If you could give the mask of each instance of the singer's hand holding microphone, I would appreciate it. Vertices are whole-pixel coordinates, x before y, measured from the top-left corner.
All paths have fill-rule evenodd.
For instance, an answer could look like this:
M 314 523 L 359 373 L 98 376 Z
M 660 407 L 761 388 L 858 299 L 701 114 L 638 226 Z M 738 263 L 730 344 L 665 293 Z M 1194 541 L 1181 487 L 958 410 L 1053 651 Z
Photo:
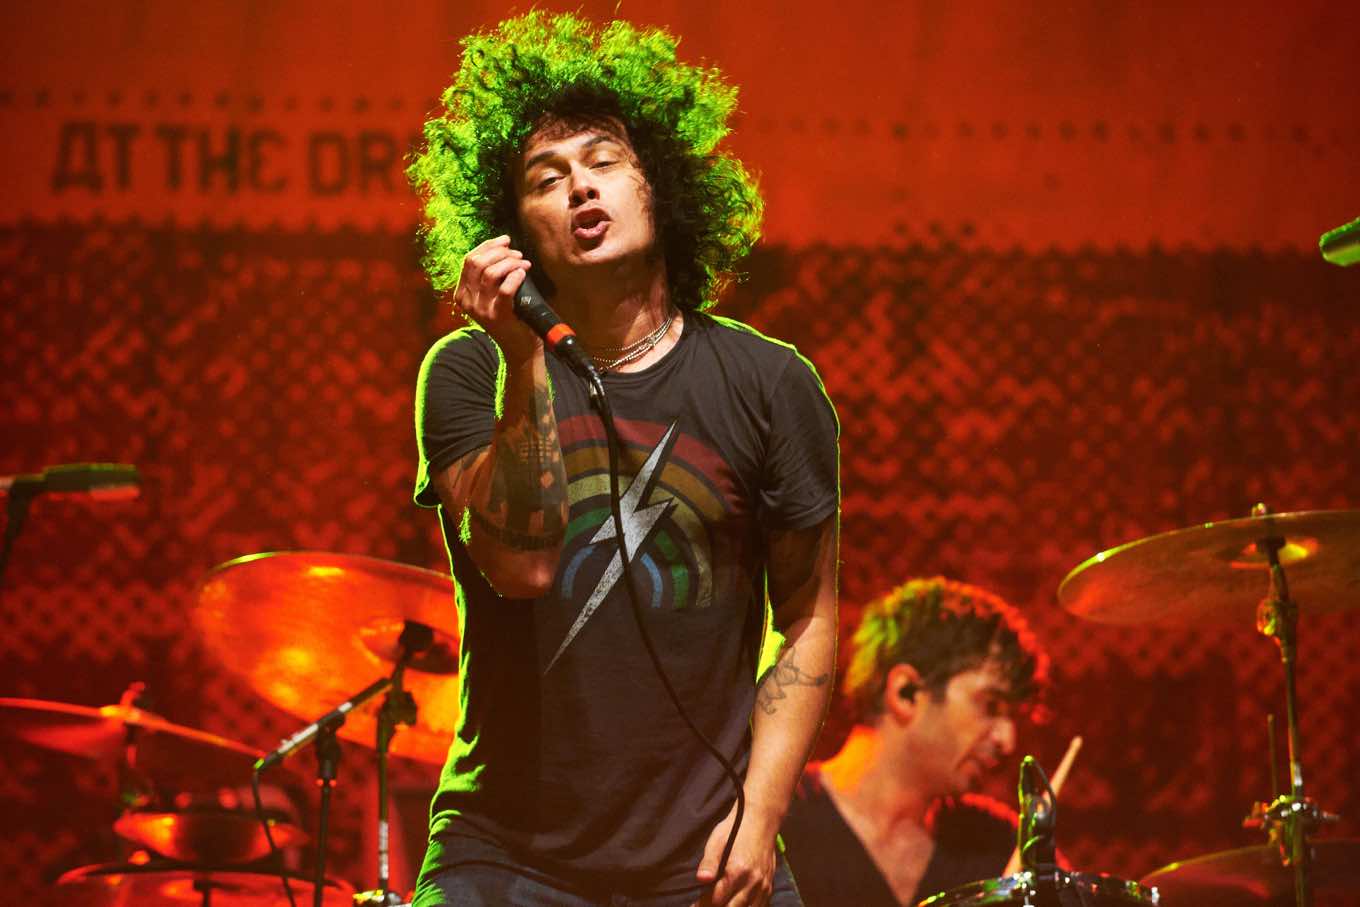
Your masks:
M 453 303 L 455 311 L 474 319 L 496 343 L 510 363 L 526 363 L 537 351 L 542 341 L 514 314 L 514 298 L 531 266 L 520 251 L 511 247 L 509 236 L 502 235 L 479 244 L 465 256 Z
M 454 306 L 457 311 L 476 320 L 497 344 L 511 365 L 528 363 L 544 344 L 584 380 L 595 387 L 597 394 L 603 394 L 599 373 L 571 328 L 562 322 L 533 285 L 528 275 L 530 264 L 519 251 L 510 246 L 509 236 L 501 236 L 478 245 L 465 257 L 458 287 L 455 291 Z

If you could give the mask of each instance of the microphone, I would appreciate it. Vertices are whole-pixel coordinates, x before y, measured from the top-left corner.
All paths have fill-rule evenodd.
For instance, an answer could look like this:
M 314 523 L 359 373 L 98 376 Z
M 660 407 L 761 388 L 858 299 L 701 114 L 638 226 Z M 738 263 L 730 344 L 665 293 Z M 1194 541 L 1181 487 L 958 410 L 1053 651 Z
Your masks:
M 543 340 L 546 347 L 593 387 L 601 381 L 600 373 L 585 351 L 573 329 L 563 321 L 548 305 L 528 273 L 516 293 L 513 307 L 515 314 Z
M 1341 266 L 1348 266 L 1360 262 L 1360 217 L 1351 222 L 1323 234 L 1319 240 L 1320 252 L 1326 261 Z
M 0 490 L 7 490 L 12 497 L 20 495 L 31 497 L 45 493 L 59 493 L 90 498 L 96 500 L 126 500 L 138 497 L 141 481 L 138 469 L 131 464 L 103 463 L 79 463 L 51 466 L 39 473 L 0 477 Z
M 281 762 L 294 752 L 314 739 L 323 730 L 333 726 L 338 727 L 343 721 L 345 717 L 364 698 L 362 694 L 342 703 L 320 718 L 288 737 L 283 739 L 277 748 L 257 761 L 254 766 L 254 771 L 258 774 Z M 387 678 L 383 678 L 384 686 L 387 682 Z
M 1037 875 L 1052 871 L 1056 864 L 1055 827 L 1056 823 L 1056 799 L 1045 773 L 1033 757 L 1027 754 L 1022 761 L 1019 774 L 1020 817 L 1017 842 L 1023 868 Z

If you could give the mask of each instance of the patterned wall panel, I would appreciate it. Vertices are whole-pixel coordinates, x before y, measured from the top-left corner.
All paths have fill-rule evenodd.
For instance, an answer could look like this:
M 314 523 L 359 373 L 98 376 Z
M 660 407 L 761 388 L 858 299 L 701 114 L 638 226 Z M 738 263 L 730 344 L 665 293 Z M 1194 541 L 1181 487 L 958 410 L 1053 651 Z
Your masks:
M 844 623 L 868 597 L 912 574 L 944 573 L 992 587 L 1024 607 L 1055 658 L 1051 721 L 1024 730 L 1021 747 L 1053 766 L 1073 733 L 1088 741 L 1065 797 L 1060 840 L 1076 864 L 1135 878 L 1170 859 L 1255 842 L 1238 824 L 1252 800 L 1269 794 L 1264 715 L 1283 708 L 1275 649 L 1247 624 L 1158 631 L 1101 627 L 1071 618 L 1054 601 L 1062 575 L 1100 548 L 1206 520 L 1241 515 L 1258 499 L 1282 511 L 1356 505 L 1360 330 L 1353 316 L 1355 277 L 1296 254 L 1166 249 L 1029 253 L 980 247 L 966 230 L 901 247 L 776 247 L 758 252 L 725 310 L 796 344 L 818 364 L 843 421 Z M 166 717 L 265 748 L 300 723 L 264 702 L 208 654 L 192 623 L 195 584 L 212 565 L 246 553 L 289 547 L 347 551 L 443 569 L 443 552 L 432 517 L 409 504 L 413 457 L 410 392 L 421 354 L 452 323 L 431 301 L 409 232 L 227 230 L 138 223 L 24 225 L 0 231 L 0 472 L 78 460 L 136 461 L 147 478 L 142 498 L 117 505 L 38 500 L 5 580 L 0 618 L 0 693 L 102 705 L 141 679 Z M 0 866 L 19 892 L 37 895 L 50 873 L 112 852 L 108 772 L 5 743 L 0 799 L 19 820 Z M 1360 704 L 1360 672 L 1344 643 L 1360 626 L 1352 613 L 1306 620 L 1300 689 L 1311 790 L 1356 833 L 1358 744 L 1347 718 Z M 360 885 L 373 882 L 364 817 L 372 812 L 369 754 L 348 746 L 331 866 Z M 433 779 L 430 768 L 400 764 L 396 780 L 412 803 Z M 307 805 L 310 758 L 301 758 L 295 785 Z M 833 750 L 845 723 L 833 716 L 820 749 Z M 1013 766 L 988 789 L 1009 799 Z

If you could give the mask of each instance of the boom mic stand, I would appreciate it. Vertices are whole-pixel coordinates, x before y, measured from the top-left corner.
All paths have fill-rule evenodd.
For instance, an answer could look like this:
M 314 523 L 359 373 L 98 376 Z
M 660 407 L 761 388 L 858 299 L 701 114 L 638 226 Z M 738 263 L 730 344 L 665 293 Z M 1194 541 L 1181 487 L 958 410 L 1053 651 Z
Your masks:
M 387 786 L 387 756 L 397 723 L 414 724 L 417 704 L 402 684 L 406 667 L 413 657 L 428 649 L 434 642 L 433 628 L 407 619 L 398 640 L 398 658 L 392 674 L 378 679 L 307 727 L 283 741 L 277 750 L 255 763 L 256 781 L 261 773 L 310 741 L 315 741 L 320 799 L 313 899 L 313 907 L 323 907 L 331 794 L 337 773 L 341 753 L 337 733 L 349 712 L 386 690 L 388 694 L 379 712 L 377 731 L 379 781 L 379 830 L 378 841 L 379 889 L 354 896 L 356 903 L 383 905 L 399 903 L 388 889 L 389 852 Z

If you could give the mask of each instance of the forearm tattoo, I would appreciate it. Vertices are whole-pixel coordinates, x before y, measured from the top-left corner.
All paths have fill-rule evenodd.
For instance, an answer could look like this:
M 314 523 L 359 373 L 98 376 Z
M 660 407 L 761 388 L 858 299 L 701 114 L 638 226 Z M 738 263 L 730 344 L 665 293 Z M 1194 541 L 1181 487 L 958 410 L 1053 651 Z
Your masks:
M 781 652 L 758 686 L 756 704 L 766 715 L 773 715 L 778 709 L 778 702 L 787 698 L 789 689 L 797 686 L 820 687 L 828 683 L 830 678 L 830 672 L 814 675 L 804 672 L 796 662 L 796 646 L 788 645 Z
M 566 526 L 567 483 L 555 420 L 546 382 L 536 382 L 529 411 L 524 417 L 497 426 L 492 446 L 489 496 L 485 509 L 472 507 L 470 517 L 477 529 L 505 546 L 519 550 L 536 550 L 555 546 L 563 538 Z

